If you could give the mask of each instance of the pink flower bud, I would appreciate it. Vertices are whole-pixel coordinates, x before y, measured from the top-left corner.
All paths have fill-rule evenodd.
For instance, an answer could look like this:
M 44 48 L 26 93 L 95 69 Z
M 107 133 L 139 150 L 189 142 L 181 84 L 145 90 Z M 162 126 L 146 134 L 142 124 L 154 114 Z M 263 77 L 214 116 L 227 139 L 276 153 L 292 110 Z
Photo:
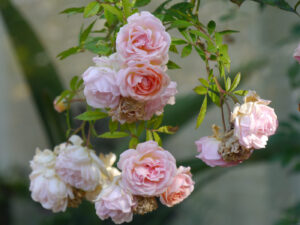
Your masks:
M 53 103 L 54 107 L 55 110 L 60 113 L 64 112 L 68 107 L 68 105 L 65 99 L 62 99 L 62 100 L 58 102 L 58 101 L 60 98 L 60 96 L 56 97 Z

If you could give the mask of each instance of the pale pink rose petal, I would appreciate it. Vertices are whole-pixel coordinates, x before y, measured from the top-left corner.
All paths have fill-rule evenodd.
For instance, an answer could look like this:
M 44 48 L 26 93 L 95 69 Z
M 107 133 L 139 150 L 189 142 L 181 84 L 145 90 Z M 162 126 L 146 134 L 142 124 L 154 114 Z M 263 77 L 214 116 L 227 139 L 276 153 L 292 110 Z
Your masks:
M 170 46 L 171 40 L 170 36 L 165 30 L 165 28 L 160 20 L 148 12 L 143 11 L 143 12 L 133 14 L 127 19 L 128 23 L 121 28 L 117 36 L 116 42 L 116 46 L 118 54 L 125 60 L 133 60 L 144 59 L 148 60 L 152 64 L 157 65 L 166 64 L 168 61 L 168 51 Z
M 194 189 L 194 182 L 192 179 L 192 175 L 190 172 L 190 167 L 184 167 L 180 166 L 177 170 L 177 175 L 173 178 L 173 182 L 171 184 L 164 193 L 160 195 L 160 201 L 165 205 L 169 207 L 171 207 L 181 202 L 191 194 Z
M 170 78 L 163 70 L 160 66 L 154 66 L 146 62 L 141 63 L 137 63 L 133 64 L 126 68 L 119 71 L 117 77 L 117 86 L 119 87 L 121 95 L 124 97 L 130 97 L 138 101 L 142 101 L 143 102 L 155 99 L 159 97 L 165 90 L 168 86 L 170 82 Z
M 206 136 L 199 139 L 199 140 L 195 142 L 197 149 L 200 154 L 196 156 L 196 157 L 200 159 L 209 166 L 213 167 L 217 166 L 224 167 L 228 167 L 233 166 L 239 164 L 239 162 L 230 162 L 224 161 L 218 151 L 220 147 L 221 142 L 215 138 L 213 137 Z
M 240 144 L 249 149 L 253 148 L 258 149 L 265 148 L 269 137 L 275 133 L 278 126 L 278 120 L 273 108 L 269 107 L 270 101 L 265 100 L 261 99 L 257 96 L 255 92 L 250 92 L 244 99 L 245 103 L 241 105 L 236 105 L 233 111 L 232 116 L 232 120 L 235 126 L 234 128 L 235 136 L 239 138 Z
M 300 63 L 300 43 L 295 50 L 293 55 L 296 60 Z
M 133 214 L 132 210 L 136 203 L 132 195 L 126 191 L 119 185 L 112 183 L 103 189 L 98 197 L 95 201 L 96 214 L 98 215 L 100 219 L 104 220 L 110 217 L 114 223 L 119 224 L 126 222 L 131 222 L 132 220 Z
M 120 155 L 120 159 L 118 163 L 118 168 L 122 170 L 122 183 L 124 188 L 128 189 L 131 193 L 135 195 L 146 196 L 157 196 L 164 192 L 171 182 L 173 178 L 176 174 L 176 162 L 174 157 L 167 151 L 158 146 L 156 142 L 152 141 L 148 141 L 143 143 L 138 144 L 136 150 L 132 149 L 127 150 Z

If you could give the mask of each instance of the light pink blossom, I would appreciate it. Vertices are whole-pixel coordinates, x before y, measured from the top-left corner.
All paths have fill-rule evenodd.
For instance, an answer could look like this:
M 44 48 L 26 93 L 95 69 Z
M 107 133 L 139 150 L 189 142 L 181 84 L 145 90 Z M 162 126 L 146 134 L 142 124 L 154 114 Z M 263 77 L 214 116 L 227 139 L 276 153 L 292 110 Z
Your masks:
M 190 167 L 186 167 L 180 166 L 177 170 L 177 175 L 173 178 L 173 182 L 171 184 L 164 193 L 160 195 L 160 201 L 165 205 L 169 207 L 171 207 L 181 202 L 191 194 L 191 193 L 194 189 L 194 182 L 192 179 L 192 175 L 190 171 Z
M 222 142 L 214 137 L 212 137 L 206 136 L 201 138 L 197 141 L 195 143 L 197 147 L 197 149 L 200 154 L 196 156 L 196 157 L 200 159 L 209 166 L 213 167 L 217 166 L 224 167 L 229 167 L 235 165 L 236 165 L 240 162 L 228 162 L 223 160 L 221 156 L 218 152 L 219 149 Z
M 249 149 L 253 148 L 256 149 L 265 148 L 268 140 L 268 137 L 274 134 L 278 126 L 278 120 L 273 108 L 269 107 L 270 101 L 265 100 L 261 99 L 254 91 L 250 91 L 244 99 L 244 104 L 236 106 L 233 111 L 232 116 L 232 121 L 234 121 L 234 128 L 235 134 L 239 139 L 240 144 Z
M 64 183 L 56 173 L 54 168 L 55 164 L 56 156 L 52 151 L 48 150 L 41 151 L 37 149 L 36 154 L 30 164 L 32 171 L 29 177 L 30 179 L 30 186 L 31 196 L 34 201 L 40 202 L 42 206 L 46 209 L 50 209 L 54 212 L 58 212 L 65 211 L 67 207 L 68 203 L 68 198 L 73 199 L 74 197 L 72 189 L 68 184 Z
M 160 115 L 163 113 L 165 105 L 167 104 L 174 105 L 175 103 L 175 95 L 177 92 L 177 88 L 176 90 L 177 84 L 178 83 L 171 81 L 170 83 L 163 93 L 155 99 L 151 100 L 148 101 L 145 106 L 145 120 L 149 120 L 154 114 L 159 115 Z
M 172 182 L 173 178 L 176 174 L 176 162 L 174 157 L 167 151 L 158 146 L 156 142 L 152 141 L 148 141 L 143 143 L 138 144 L 136 149 L 131 149 L 127 150 L 120 155 L 120 159 L 117 165 L 122 171 L 122 182 L 125 188 L 127 188 L 131 193 L 135 195 L 146 196 L 157 196 L 163 193 Z
M 136 203 L 132 195 L 123 189 L 119 184 L 112 183 L 105 187 L 95 201 L 95 205 L 96 213 L 99 217 L 99 218 L 103 220 L 108 219 L 110 216 L 114 223 L 119 224 L 126 222 L 131 222 L 132 220 L 133 214 L 132 210 Z
M 300 43 L 296 49 L 295 48 L 294 54 L 295 55 L 293 55 L 296 60 L 300 63 Z
M 166 32 L 164 27 L 161 21 L 150 13 L 145 11 L 133 14 L 127 19 L 128 23 L 121 28 L 117 36 L 116 45 L 117 51 L 122 58 L 127 61 L 146 60 L 150 61 L 151 64 L 157 65 L 166 64 L 168 61 L 168 52 L 171 41 L 170 35 Z
M 95 57 L 94 60 L 97 66 L 89 67 L 82 75 L 84 83 L 84 94 L 86 98 L 87 103 L 91 106 L 95 108 L 113 108 L 118 105 L 119 101 L 120 94 L 119 89 L 116 83 L 116 75 L 119 68 L 118 60 L 115 55 L 115 54 L 109 58 L 107 57 Z
M 102 177 L 102 172 L 108 175 L 104 163 L 96 155 L 94 151 L 82 146 L 82 139 L 78 136 L 74 135 L 68 140 L 72 143 L 65 143 L 55 149 L 58 154 L 55 167 L 57 173 L 61 178 L 65 182 L 78 189 L 86 191 L 91 191 L 95 190 L 97 186 L 101 183 Z
M 170 83 L 170 79 L 160 66 L 154 66 L 146 62 L 135 63 L 131 62 L 128 67 L 119 71 L 117 77 L 117 85 L 119 86 L 121 95 L 124 97 L 130 97 L 138 101 L 146 101 L 155 99 L 159 97 L 165 90 Z

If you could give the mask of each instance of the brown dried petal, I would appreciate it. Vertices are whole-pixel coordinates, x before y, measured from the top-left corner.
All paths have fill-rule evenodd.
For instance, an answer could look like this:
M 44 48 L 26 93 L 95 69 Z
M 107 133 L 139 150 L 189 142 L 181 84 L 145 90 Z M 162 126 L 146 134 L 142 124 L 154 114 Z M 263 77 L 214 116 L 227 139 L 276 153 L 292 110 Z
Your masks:
M 137 203 L 133 210 L 134 213 L 136 214 L 143 215 L 147 213 L 151 212 L 157 209 L 158 207 L 157 201 L 155 197 L 151 197 L 135 196 L 135 198 L 137 201 Z

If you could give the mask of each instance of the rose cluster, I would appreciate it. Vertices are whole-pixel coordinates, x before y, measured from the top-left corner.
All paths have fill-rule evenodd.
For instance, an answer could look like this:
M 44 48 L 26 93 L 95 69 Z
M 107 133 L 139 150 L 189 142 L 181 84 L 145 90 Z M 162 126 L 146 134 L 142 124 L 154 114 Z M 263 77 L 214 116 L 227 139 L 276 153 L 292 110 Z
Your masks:
M 118 170 L 112 166 L 117 157 L 113 154 L 103 155 L 97 156 L 94 151 L 82 146 L 83 141 L 79 136 L 73 135 L 68 142 L 57 145 L 53 151 L 47 149 L 43 151 L 37 150 L 36 154 L 30 164 L 32 171 L 30 175 L 30 189 L 33 200 L 41 203 L 44 208 L 50 209 L 55 212 L 65 211 L 67 207 L 76 207 L 84 197 L 91 201 L 94 200 L 101 190 L 103 186 L 111 180 L 115 176 L 121 174 Z
M 133 213 L 138 214 L 144 214 L 152 211 L 157 208 L 156 196 L 160 198 L 161 203 L 169 207 L 181 202 L 190 195 L 194 188 L 194 182 L 189 168 L 181 167 L 177 168 L 175 158 L 167 151 L 158 146 L 157 142 L 151 141 L 138 144 L 136 149 L 130 149 L 123 152 L 117 165 L 121 172 L 116 168 L 112 166 L 116 160 L 116 156 L 112 154 L 96 156 L 94 151 L 82 146 L 82 141 L 80 137 L 76 136 L 72 136 L 68 142 L 59 145 L 52 151 L 48 150 L 38 151 L 30 163 L 32 170 L 30 177 L 30 189 L 33 200 L 41 203 L 44 208 L 50 209 L 54 212 L 65 211 L 67 207 L 76 207 L 80 204 L 82 199 L 85 198 L 95 203 L 96 213 L 102 221 L 110 217 L 116 224 L 132 221 Z
M 208 165 L 212 167 L 216 166 L 227 167 L 237 165 L 250 157 L 253 151 L 252 150 L 265 148 L 269 137 L 275 133 L 278 126 L 278 120 L 273 108 L 269 107 L 270 101 L 261 99 L 254 91 L 249 91 L 249 93 L 245 96 L 243 105 L 237 104 L 235 107 L 231 115 L 231 122 L 233 129 L 222 134 L 220 134 L 218 126 L 213 126 L 214 135 L 203 137 L 196 141 L 195 143 L 200 154 L 196 156 Z
M 175 158 L 167 151 L 158 146 L 156 142 L 152 141 L 148 141 L 143 143 L 138 144 L 136 149 L 131 149 L 127 150 L 121 154 L 120 159 L 117 165 L 121 171 L 121 175 L 115 178 L 111 185 L 107 185 L 102 191 L 96 200 L 95 206 L 97 215 L 102 219 L 106 219 L 110 217 L 116 223 L 131 222 L 133 213 L 142 215 L 157 209 L 156 197 L 160 198 L 161 203 L 169 207 L 181 202 L 190 195 L 194 188 L 194 182 L 189 168 L 181 167 L 177 168 Z
M 95 66 L 89 67 L 82 75 L 84 82 L 84 94 L 89 105 L 95 108 L 104 108 L 108 109 L 112 119 L 121 123 L 131 123 L 140 120 L 149 120 L 155 114 L 162 114 L 165 104 L 175 104 L 174 96 L 177 92 L 176 87 L 176 82 L 172 82 L 166 72 L 167 69 L 168 55 L 171 39 L 160 20 L 148 12 L 143 11 L 130 16 L 127 20 L 128 23 L 121 28 L 117 36 L 116 43 L 116 48 L 117 52 L 107 57 L 94 57 Z

